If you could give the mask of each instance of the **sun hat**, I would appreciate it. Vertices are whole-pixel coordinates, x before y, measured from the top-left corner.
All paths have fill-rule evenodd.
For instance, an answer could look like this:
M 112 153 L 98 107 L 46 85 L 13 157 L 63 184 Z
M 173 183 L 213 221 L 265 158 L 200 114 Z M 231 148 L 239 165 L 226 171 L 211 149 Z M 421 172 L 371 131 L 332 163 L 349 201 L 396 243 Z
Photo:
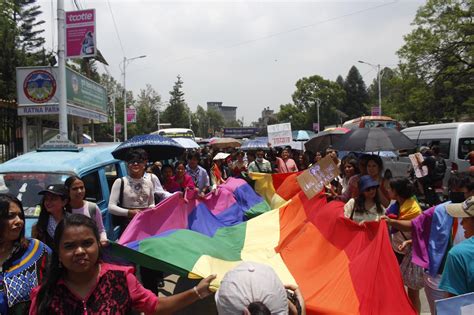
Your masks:
M 453 217 L 460 218 L 474 217 L 474 196 L 471 196 L 461 203 L 452 203 L 446 206 L 448 214 Z
M 51 184 L 53 185 L 48 185 L 46 189 L 43 190 L 38 193 L 40 195 L 44 195 L 48 193 L 49 193 L 63 197 L 66 197 L 67 195 L 66 189 L 65 188 L 63 184 Z
M 218 160 L 225 159 L 231 154 L 227 153 L 220 152 L 214 156 L 213 160 Z
M 249 304 L 253 302 L 261 302 L 270 310 L 271 314 L 285 315 L 288 314 L 288 305 L 286 289 L 275 272 L 270 266 L 253 262 L 243 262 L 226 273 L 215 296 L 216 303 L 218 314 L 242 314 Z
M 379 185 L 380 184 L 369 175 L 365 175 L 361 177 L 359 183 L 360 191 L 363 192 L 372 187 L 378 187 Z

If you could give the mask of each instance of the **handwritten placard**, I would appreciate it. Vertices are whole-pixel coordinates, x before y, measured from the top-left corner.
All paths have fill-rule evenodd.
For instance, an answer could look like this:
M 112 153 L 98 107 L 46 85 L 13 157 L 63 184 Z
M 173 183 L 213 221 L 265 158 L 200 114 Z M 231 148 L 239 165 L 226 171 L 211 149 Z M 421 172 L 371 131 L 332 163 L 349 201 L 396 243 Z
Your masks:
M 424 158 L 421 153 L 417 152 L 419 153 L 411 154 L 410 153 L 409 158 L 413 166 L 414 172 L 415 170 L 415 175 L 417 178 L 421 178 L 427 176 L 428 174 L 428 170 L 427 166 L 422 165 Z
M 280 146 L 284 146 L 291 145 L 292 139 L 292 134 L 291 123 L 281 123 L 283 124 L 268 125 L 267 127 L 268 137 L 268 141 L 273 147 Z
M 333 161 L 331 157 L 327 156 L 302 173 L 297 177 L 297 181 L 301 188 L 304 192 L 308 199 L 312 198 L 316 195 L 323 189 L 325 185 L 329 184 L 333 179 L 339 175 L 339 170 L 337 166 Z

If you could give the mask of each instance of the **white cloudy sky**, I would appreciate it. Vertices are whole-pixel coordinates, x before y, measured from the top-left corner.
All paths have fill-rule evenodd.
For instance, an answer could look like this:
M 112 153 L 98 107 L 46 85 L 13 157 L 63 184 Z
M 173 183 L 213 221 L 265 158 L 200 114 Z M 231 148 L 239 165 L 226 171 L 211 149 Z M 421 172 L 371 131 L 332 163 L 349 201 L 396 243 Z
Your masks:
M 109 70 L 115 78 L 121 80 L 119 64 L 125 55 L 129 59 L 143 54 L 148 57 L 131 62 L 127 68 L 127 87 L 136 93 L 149 82 L 166 102 L 169 98 L 169 93 L 179 73 L 184 81 L 185 99 L 192 110 L 208 101 L 222 101 L 225 105 L 238 106 L 237 116 L 244 119 L 246 125 L 260 117 L 262 109 L 266 107 L 277 110 L 280 104 L 291 102 L 291 96 L 295 89 L 295 83 L 299 78 L 317 74 L 334 81 L 339 74 L 345 76 L 352 65 L 357 65 L 367 85 L 372 81 L 376 73 L 369 65 L 357 64 L 358 59 L 372 63 L 393 66 L 399 61 L 395 53 L 403 43 L 403 36 L 410 32 L 417 8 L 425 1 L 413 0 L 387 1 L 331 0 L 319 1 L 199 1 L 122 0 L 75 0 L 81 8 L 95 8 L 97 16 L 97 34 L 98 46 L 110 65 Z M 56 0 L 39 0 L 46 23 L 47 47 L 53 47 L 53 38 L 58 35 L 52 12 L 56 15 Z M 64 0 L 66 10 L 74 10 L 73 0 Z M 115 30 L 111 10 L 116 21 L 122 48 Z

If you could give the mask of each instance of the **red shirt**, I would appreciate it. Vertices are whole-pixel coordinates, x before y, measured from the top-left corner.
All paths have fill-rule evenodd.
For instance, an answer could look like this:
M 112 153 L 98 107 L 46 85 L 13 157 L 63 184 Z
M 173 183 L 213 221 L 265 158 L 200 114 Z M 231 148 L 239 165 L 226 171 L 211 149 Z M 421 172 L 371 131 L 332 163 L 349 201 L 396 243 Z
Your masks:
M 127 314 L 133 309 L 150 314 L 154 313 L 158 302 L 158 297 L 150 291 L 144 288 L 139 282 L 135 276 L 133 267 L 121 266 L 105 263 L 101 263 L 97 283 L 84 300 L 71 291 L 61 278 L 53 289 L 51 302 L 48 311 L 49 314 L 76 314 L 81 313 L 85 315 L 112 314 Z M 31 291 L 31 304 L 29 314 L 37 315 L 37 296 L 40 287 L 37 287 Z

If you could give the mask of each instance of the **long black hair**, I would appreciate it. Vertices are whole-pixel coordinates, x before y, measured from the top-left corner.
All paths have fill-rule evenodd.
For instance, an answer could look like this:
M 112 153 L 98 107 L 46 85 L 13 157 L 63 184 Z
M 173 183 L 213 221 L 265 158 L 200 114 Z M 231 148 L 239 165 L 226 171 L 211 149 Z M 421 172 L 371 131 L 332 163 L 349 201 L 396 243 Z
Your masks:
M 37 297 L 37 314 L 50 314 L 49 307 L 52 299 L 55 287 L 59 279 L 61 279 L 64 275 L 65 271 L 59 259 L 60 243 L 65 230 L 70 227 L 76 227 L 83 226 L 90 229 L 93 233 L 99 248 L 99 256 L 98 261 L 100 261 L 102 257 L 102 250 L 100 240 L 100 236 L 95 221 L 88 217 L 82 214 L 71 214 L 63 219 L 58 225 L 55 231 L 54 238 L 54 243 L 53 250 L 48 267 L 46 277 L 45 276 L 46 281 L 40 287 Z
M 414 194 L 414 186 L 408 178 L 404 177 L 395 177 L 391 179 L 390 178 L 389 184 L 391 189 L 396 192 L 396 194 L 400 197 L 404 199 L 408 199 L 412 197 Z
M 40 208 L 41 208 L 37 223 L 35 227 L 36 233 L 33 237 L 38 239 L 44 242 L 45 239 L 48 232 L 47 233 L 47 228 L 50 214 L 47 210 L 44 203 L 47 192 L 43 197 L 40 204 Z M 68 199 L 67 195 L 62 195 L 60 196 L 63 201 Z M 65 208 L 62 210 L 65 211 Z M 48 246 L 51 244 L 47 244 Z
M 11 202 L 15 204 L 20 208 L 20 219 L 25 223 L 25 217 L 24 210 L 21 201 L 12 195 L 8 194 L 0 193 L 0 225 L 1 231 L 6 231 L 6 226 L 8 219 Z M 20 233 L 19 238 L 15 241 L 19 241 L 22 247 L 27 247 L 28 243 L 25 237 L 25 225 L 24 223 L 23 227 Z M 4 236 L 0 234 L 0 243 L 3 242 L 2 237 Z
M 364 213 L 368 211 L 369 210 L 365 208 L 365 197 L 363 193 L 364 192 L 359 192 L 359 196 L 355 199 L 354 211 L 360 213 Z M 377 212 L 379 214 L 383 214 L 384 210 L 381 204 L 378 191 L 377 191 L 374 198 L 374 202 L 376 206 Z
M 65 207 L 66 211 L 70 213 L 72 213 L 72 208 L 70 204 L 70 192 L 71 188 L 75 181 L 79 180 L 81 181 L 83 180 L 79 177 L 75 175 L 72 175 L 65 180 L 64 187 L 67 193 L 67 196 L 68 202 Z

